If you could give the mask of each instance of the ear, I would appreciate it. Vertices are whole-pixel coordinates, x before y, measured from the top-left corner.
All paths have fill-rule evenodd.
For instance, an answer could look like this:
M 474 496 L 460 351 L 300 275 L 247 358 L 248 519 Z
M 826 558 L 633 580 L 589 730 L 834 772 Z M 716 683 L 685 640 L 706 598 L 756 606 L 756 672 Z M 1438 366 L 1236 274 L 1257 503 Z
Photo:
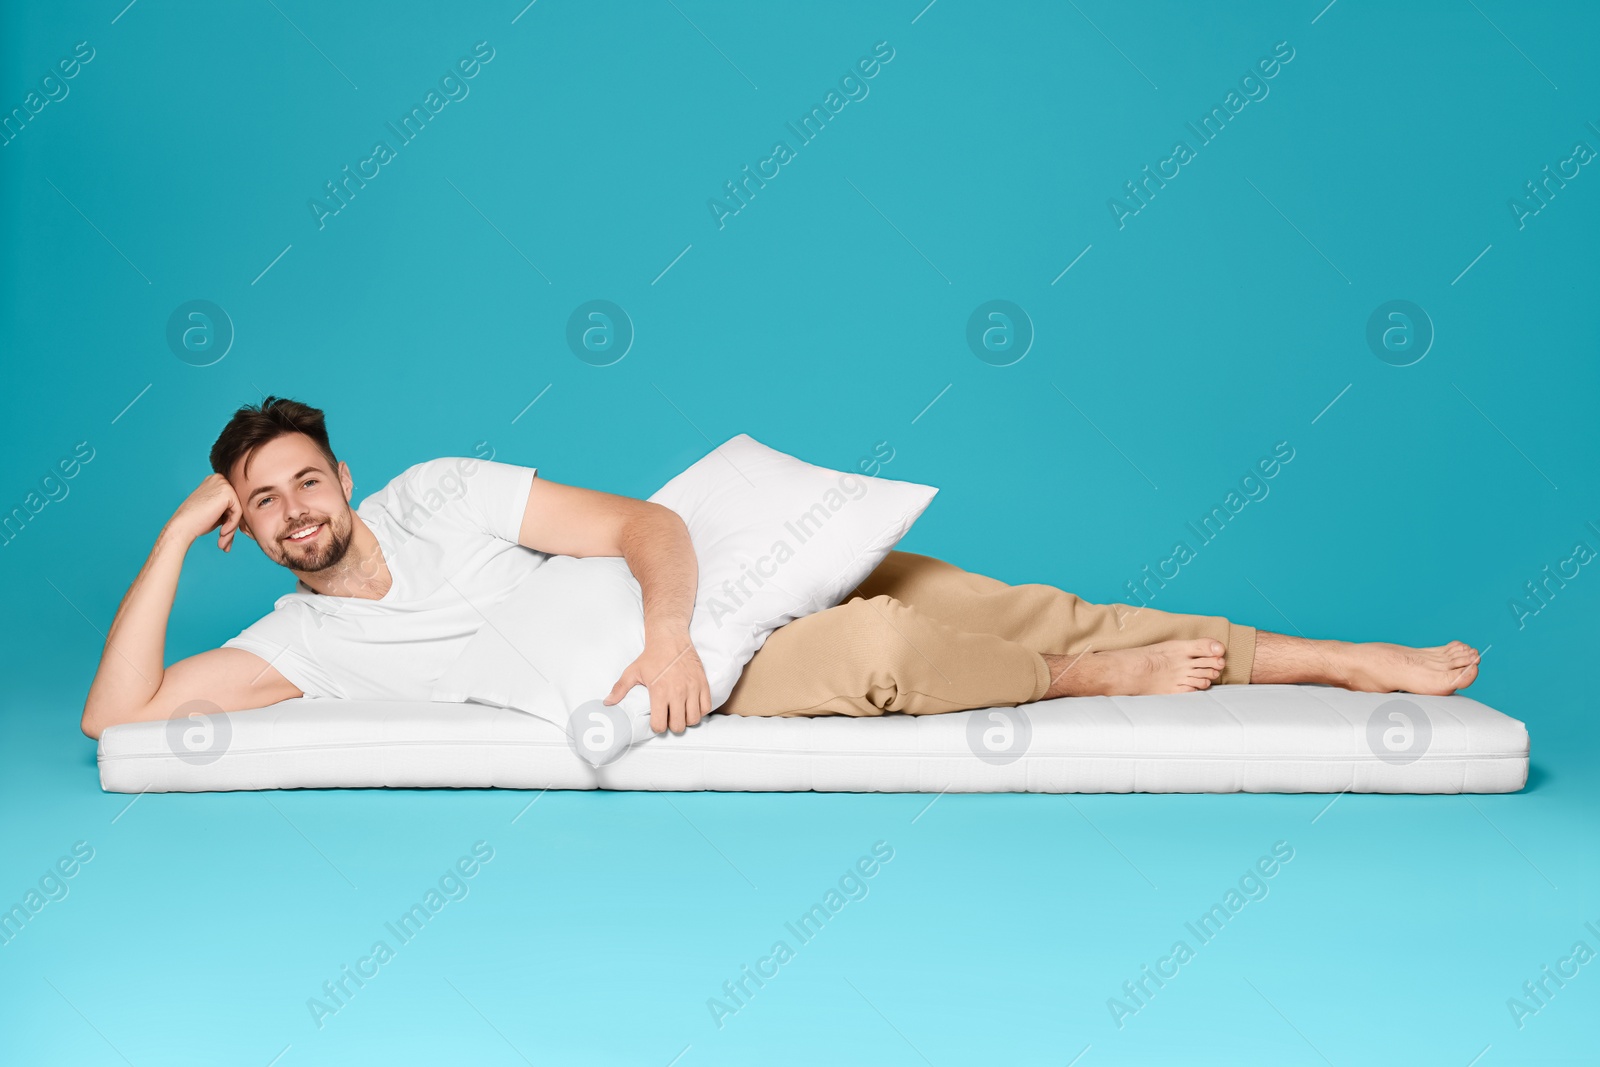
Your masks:
M 338 465 L 338 474 L 345 497 L 348 504 L 352 496 L 353 490 L 353 480 L 347 465 L 344 461 L 340 461 Z

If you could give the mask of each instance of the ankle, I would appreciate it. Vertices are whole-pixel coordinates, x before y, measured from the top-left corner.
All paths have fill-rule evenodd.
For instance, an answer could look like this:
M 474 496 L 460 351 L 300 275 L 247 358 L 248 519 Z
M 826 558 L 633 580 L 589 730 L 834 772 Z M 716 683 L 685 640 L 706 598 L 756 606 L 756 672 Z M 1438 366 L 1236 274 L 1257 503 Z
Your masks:
M 1049 670 L 1050 682 L 1042 700 L 1068 696 L 1096 695 L 1099 691 L 1099 663 L 1094 652 L 1086 651 L 1078 654 L 1070 655 L 1042 654 Z
M 1345 641 L 1293 637 L 1258 629 L 1251 671 L 1250 682 L 1254 684 L 1324 684 L 1349 688 L 1349 680 L 1360 671 L 1364 660 L 1359 646 Z
M 1361 651 L 1361 646 L 1355 643 L 1330 639 L 1312 640 L 1316 681 L 1321 684 L 1348 688 L 1353 680 L 1361 675 L 1366 660 Z

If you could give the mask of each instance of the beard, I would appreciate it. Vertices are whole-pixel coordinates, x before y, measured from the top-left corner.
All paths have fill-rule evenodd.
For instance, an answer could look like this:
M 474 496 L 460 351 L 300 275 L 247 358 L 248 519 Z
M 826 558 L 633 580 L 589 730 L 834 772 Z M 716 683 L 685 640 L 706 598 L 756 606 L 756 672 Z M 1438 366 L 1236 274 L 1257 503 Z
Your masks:
M 305 520 L 292 522 L 286 529 L 294 530 L 319 521 L 324 526 L 304 545 L 282 538 L 276 544 L 275 562 L 288 568 L 307 573 L 319 572 L 338 565 L 344 561 L 353 540 L 353 524 L 350 513 L 347 508 L 341 515 L 326 518 L 310 517 Z

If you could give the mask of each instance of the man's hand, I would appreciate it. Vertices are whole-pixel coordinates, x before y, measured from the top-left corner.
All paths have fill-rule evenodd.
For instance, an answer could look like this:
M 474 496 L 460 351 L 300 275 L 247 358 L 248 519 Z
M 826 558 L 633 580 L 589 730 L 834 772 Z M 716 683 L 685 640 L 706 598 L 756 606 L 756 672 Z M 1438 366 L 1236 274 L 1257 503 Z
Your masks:
M 218 547 L 225 551 L 229 550 L 242 516 L 242 507 L 229 481 L 222 474 L 212 473 L 205 478 L 189 497 L 181 504 L 167 524 L 166 528 L 179 534 L 189 543 L 219 527 Z
M 661 733 L 670 726 L 674 733 L 680 734 L 710 712 L 709 684 L 701 661 L 686 631 L 648 633 L 643 652 L 623 673 L 603 703 L 609 705 L 616 703 L 636 684 L 646 684 L 650 697 L 650 728 L 656 733 Z

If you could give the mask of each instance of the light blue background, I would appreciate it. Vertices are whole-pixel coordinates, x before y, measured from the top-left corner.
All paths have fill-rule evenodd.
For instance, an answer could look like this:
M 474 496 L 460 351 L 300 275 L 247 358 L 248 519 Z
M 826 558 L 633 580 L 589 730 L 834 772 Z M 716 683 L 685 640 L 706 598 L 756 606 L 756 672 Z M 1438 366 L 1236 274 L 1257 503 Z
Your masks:
M 1519 1031 L 1505 1003 L 1600 924 L 1593 671 L 1599 580 L 1588 566 L 1521 628 L 1508 603 L 1582 541 L 1597 550 L 1597 171 L 1588 164 L 1520 229 L 1508 202 L 1581 141 L 1600 148 L 1595 11 L 1575 3 L 1175 3 L 746 5 L 687 0 L 609 4 L 316 5 L 293 0 L 8 5 L 0 19 L 0 111 L 10 112 L 80 40 L 96 55 L 0 153 L 4 270 L 1 507 L 13 509 L 83 440 L 95 456 L 0 552 L 7 598 L 5 745 L 0 747 L 0 902 L 11 903 L 78 840 L 95 856 L 0 955 L 0 1060 L 83 1064 L 588 1063 L 1397 1063 L 1592 1063 L 1600 1033 L 1600 963 L 1591 963 Z M 1472 696 L 1527 722 L 1534 750 L 1528 789 L 1498 796 L 986 796 L 543 794 L 373 791 L 107 796 L 77 719 L 112 616 L 163 522 L 208 472 L 206 451 L 234 408 L 267 392 L 320 405 L 361 497 L 416 460 L 491 447 L 553 480 L 642 497 L 736 432 L 820 464 L 848 469 L 886 440 L 895 456 L 881 473 L 943 490 L 902 545 L 1011 582 L 1043 581 L 1110 602 L 1282 440 L 1296 457 L 1151 604 L 1311 636 L 1435 645 L 1457 637 L 1487 651 Z M 191 552 L 169 629 L 168 661 L 215 646 L 264 612 L 293 580 L 250 547 L 224 557 L 204 538 Z M 496 855 L 434 921 L 319 1031 L 305 1004 L 479 839 Z M 1280 839 L 1295 859 L 1124 1028 L 1105 1005 Z M 721 1030 L 705 1006 L 880 839 L 895 858 Z M 896 54 L 823 132 L 720 230 L 706 205 L 881 40 Z M 322 230 L 307 205 L 481 40 L 495 59 Z M 1121 230 L 1106 204 L 1284 40 L 1295 58 Z M 566 348 L 567 316 L 591 298 L 625 307 L 638 334 L 625 360 L 595 368 Z M 1026 359 L 995 368 L 965 347 L 967 316 L 991 298 L 1023 306 L 1037 334 Z M 1420 304 L 1438 334 L 1424 360 L 1395 368 L 1366 346 L 1367 317 L 1392 298 Z M 195 298 L 223 306 L 238 335 L 224 360 L 195 368 L 166 347 L 168 316 Z

